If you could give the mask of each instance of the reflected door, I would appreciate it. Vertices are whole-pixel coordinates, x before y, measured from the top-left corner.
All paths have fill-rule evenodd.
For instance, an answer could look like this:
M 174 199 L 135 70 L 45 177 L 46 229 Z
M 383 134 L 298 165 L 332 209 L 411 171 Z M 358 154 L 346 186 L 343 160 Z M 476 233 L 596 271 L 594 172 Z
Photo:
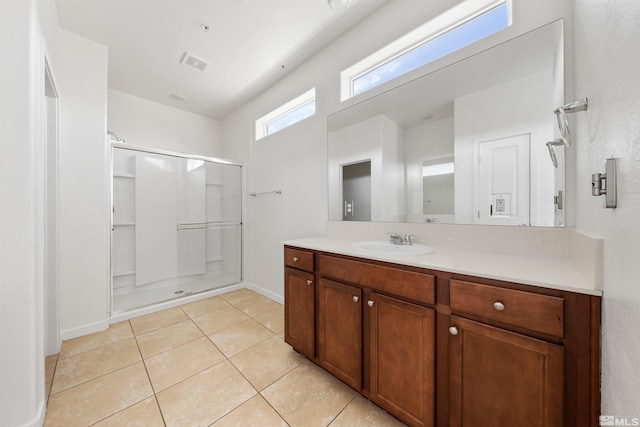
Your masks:
M 342 187 L 343 193 L 343 221 L 371 221 L 371 161 L 367 161 L 343 166 L 342 171 L 343 183 Z
M 478 195 L 476 199 L 477 207 L 477 219 L 480 224 L 509 225 L 530 225 L 530 209 L 529 196 L 530 186 L 529 155 L 530 135 L 526 134 L 481 142 L 478 145 L 478 156 L 477 181 Z

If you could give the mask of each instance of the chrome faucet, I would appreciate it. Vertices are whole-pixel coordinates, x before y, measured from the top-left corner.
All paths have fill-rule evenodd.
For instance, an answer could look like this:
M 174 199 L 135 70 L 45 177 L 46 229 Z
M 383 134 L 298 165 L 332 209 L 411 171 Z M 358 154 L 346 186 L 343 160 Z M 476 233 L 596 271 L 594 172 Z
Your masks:
M 387 232 L 389 233 L 385 233 L 390 235 L 389 242 L 395 245 L 411 245 L 413 244 L 412 239 L 412 237 L 417 237 L 417 235 L 409 233 L 405 234 L 404 238 L 398 234 L 394 232 Z
M 386 234 L 390 234 L 389 242 L 395 245 L 401 245 L 405 244 L 403 238 L 399 235 L 393 232 L 389 233 Z
M 409 233 L 406 233 L 404 238 L 403 243 L 405 245 L 411 245 L 413 244 L 412 239 L 412 237 L 417 237 L 417 235 Z

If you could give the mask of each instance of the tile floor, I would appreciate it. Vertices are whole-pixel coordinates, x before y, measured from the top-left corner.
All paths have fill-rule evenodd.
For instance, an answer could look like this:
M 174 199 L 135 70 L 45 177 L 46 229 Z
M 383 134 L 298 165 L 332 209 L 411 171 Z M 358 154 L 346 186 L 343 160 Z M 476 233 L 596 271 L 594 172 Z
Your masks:
M 146 427 L 163 426 L 402 426 L 400 422 L 300 355 L 284 342 L 283 306 L 249 290 L 243 289 L 236 291 L 111 325 L 108 330 L 64 342 L 60 353 L 46 359 L 47 387 L 50 392 L 44 426 L 142 426 Z

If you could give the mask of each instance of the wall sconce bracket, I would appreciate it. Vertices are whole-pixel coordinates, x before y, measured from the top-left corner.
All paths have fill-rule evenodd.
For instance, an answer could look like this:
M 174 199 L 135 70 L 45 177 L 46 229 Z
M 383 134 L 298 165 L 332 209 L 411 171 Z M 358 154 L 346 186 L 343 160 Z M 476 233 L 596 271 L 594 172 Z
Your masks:
M 606 160 L 606 173 L 602 174 L 598 173 L 592 174 L 592 195 L 595 196 L 606 195 L 606 200 L 605 204 L 606 208 L 617 208 L 617 193 L 616 158 L 611 158 Z

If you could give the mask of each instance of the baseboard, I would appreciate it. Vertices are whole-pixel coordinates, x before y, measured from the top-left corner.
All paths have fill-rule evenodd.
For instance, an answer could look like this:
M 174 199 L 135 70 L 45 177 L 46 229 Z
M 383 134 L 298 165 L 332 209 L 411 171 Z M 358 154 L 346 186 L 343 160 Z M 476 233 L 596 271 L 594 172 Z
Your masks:
M 108 329 L 109 325 L 109 319 L 105 319 L 98 322 L 93 323 L 81 326 L 81 327 L 61 331 L 61 337 L 63 341 L 101 331 Z
M 284 304 L 284 297 L 262 287 L 253 283 L 245 282 L 245 287 L 258 293 L 264 296 L 281 304 Z
M 125 312 L 112 315 L 109 319 L 69 330 L 65 330 L 61 332 L 62 341 L 101 331 L 108 329 L 109 325 L 122 321 L 148 314 L 181 305 L 244 288 L 252 290 L 264 296 L 281 304 L 285 304 L 283 296 L 279 295 L 260 286 L 249 282 L 245 282 L 222 288 L 187 296 L 173 300 L 160 303 Z
M 35 417 L 29 422 L 23 425 L 25 427 L 43 427 L 44 423 L 46 411 L 46 397 L 40 403 Z
M 108 322 L 111 324 L 148 314 L 182 305 L 203 299 L 219 295 L 246 287 L 244 283 L 236 284 L 208 291 L 200 292 L 196 294 L 190 295 L 159 303 L 124 312 L 112 314 Z

